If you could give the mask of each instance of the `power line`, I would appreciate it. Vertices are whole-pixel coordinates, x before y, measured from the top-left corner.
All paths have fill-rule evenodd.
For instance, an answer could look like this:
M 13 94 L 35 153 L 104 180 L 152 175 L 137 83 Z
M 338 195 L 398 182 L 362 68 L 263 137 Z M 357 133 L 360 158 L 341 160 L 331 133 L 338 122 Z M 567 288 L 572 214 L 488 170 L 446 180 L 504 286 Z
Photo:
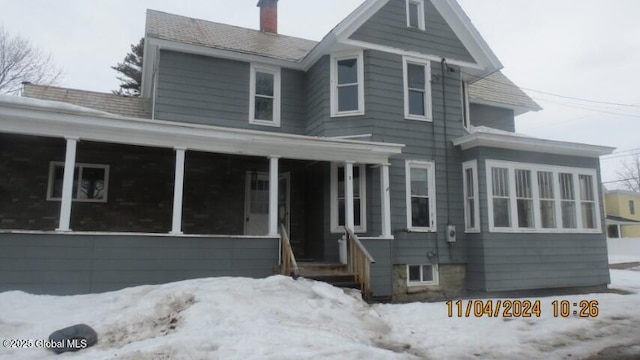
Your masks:
M 605 181 L 601 183 L 603 184 L 613 183 L 622 182 L 635 180 L 639 180 L 636 178 L 626 178 L 628 179 L 624 179 L 609 181 Z
M 639 150 L 640 150 L 640 148 L 632 148 L 634 149 L 623 150 L 612 153 L 613 154 L 603 156 L 603 157 L 607 157 L 614 156 L 618 155 L 622 153 L 633 152 Z
M 632 153 L 615 156 L 599 159 L 602 161 L 605 160 L 610 160 L 624 157 L 640 155 L 640 152 L 636 153 Z M 610 155 L 615 155 L 613 154 L 612 154 Z

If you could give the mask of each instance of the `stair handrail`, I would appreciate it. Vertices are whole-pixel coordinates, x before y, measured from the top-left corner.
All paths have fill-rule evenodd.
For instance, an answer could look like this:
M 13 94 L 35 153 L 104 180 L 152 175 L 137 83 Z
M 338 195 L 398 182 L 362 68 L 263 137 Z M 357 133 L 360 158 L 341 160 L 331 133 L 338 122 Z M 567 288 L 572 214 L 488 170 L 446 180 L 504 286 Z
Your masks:
M 348 226 L 344 226 L 345 232 L 345 236 L 347 243 L 347 263 L 349 271 L 354 274 L 356 280 L 360 286 L 362 293 L 363 299 L 367 300 L 371 297 L 370 270 L 370 265 L 376 261 L 367 250 L 352 230 Z
M 281 223 L 281 257 L 282 261 L 281 268 L 281 275 L 291 276 L 297 278 L 299 274 L 299 270 L 298 265 L 293 252 L 290 241 L 289 236 L 284 225 Z

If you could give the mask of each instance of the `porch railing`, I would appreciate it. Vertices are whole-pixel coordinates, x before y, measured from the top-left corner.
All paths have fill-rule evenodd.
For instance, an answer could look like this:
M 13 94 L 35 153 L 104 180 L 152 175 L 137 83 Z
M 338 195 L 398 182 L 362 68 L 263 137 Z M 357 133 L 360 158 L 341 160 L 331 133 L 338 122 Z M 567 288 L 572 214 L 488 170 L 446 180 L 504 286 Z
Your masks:
M 356 280 L 360 286 L 362 293 L 363 299 L 368 300 L 371 295 L 370 272 L 370 265 L 376 261 L 374 259 L 351 229 L 347 226 L 345 226 L 345 237 L 347 241 L 347 266 L 350 273 L 354 274 Z
M 299 269 L 293 252 L 288 234 L 285 227 L 281 224 L 281 264 L 281 275 L 291 276 L 297 278 L 299 274 Z

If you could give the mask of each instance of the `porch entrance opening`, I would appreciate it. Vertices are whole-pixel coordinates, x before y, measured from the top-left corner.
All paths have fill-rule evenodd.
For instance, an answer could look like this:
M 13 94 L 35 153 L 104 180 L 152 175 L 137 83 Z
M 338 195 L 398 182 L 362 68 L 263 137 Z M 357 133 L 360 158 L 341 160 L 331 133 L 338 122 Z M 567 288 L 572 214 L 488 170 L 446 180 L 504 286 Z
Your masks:
M 245 235 L 263 235 L 268 232 L 269 210 L 269 173 L 251 171 L 246 173 L 246 186 L 245 197 L 246 201 L 245 210 Z M 279 175 L 278 194 L 278 223 L 284 225 L 288 233 L 290 233 L 290 175 L 286 173 Z

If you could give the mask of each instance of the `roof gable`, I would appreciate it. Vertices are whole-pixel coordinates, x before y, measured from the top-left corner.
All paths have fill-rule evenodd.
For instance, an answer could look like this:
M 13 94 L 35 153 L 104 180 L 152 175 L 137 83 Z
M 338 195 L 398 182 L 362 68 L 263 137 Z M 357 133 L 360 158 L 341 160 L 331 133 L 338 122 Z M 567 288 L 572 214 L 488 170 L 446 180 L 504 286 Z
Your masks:
M 407 27 L 406 6 L 406 0 L 391 0 L 373 15 L 349 37 L 349 39 L 386 46 L 403 50 L 432 55 L 474 63 L 474 59 L 444 18 L 429 0 L 424 0 L 425 31 Z

